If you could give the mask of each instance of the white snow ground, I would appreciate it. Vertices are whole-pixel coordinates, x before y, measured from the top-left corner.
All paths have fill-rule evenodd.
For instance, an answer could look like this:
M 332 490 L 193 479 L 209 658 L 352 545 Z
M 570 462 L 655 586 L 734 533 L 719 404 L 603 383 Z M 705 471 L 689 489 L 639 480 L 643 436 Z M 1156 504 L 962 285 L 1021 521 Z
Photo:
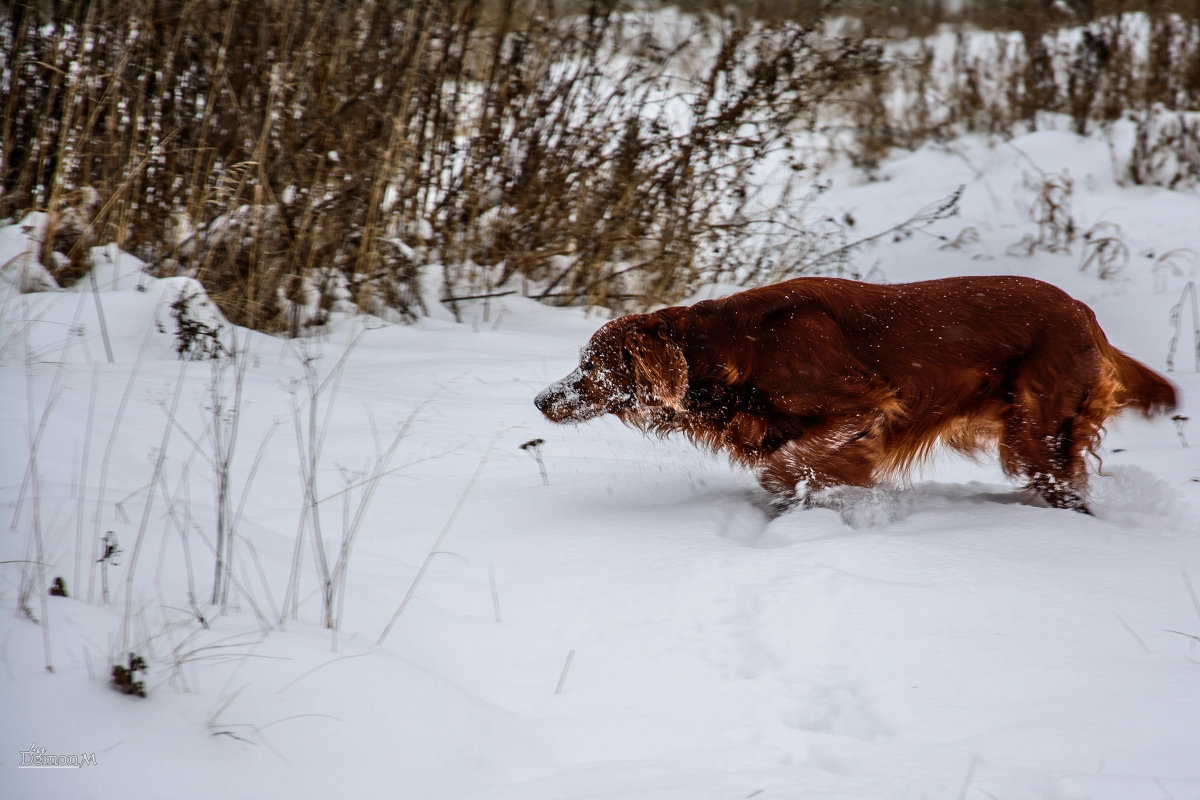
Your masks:
M 609 419 L 570 429 L 546 424 L 530 402 L 539 388 L 566 373 L 601 317 L 505 297 L 460 326 L 442 314 L 407 327 L 339 317 L 326 338 L 296 344 L 239 330 L 248 365 L 233 469 L 235 506 L 246 496 L 237 531 L 237 585 L 227 614 L 203 605 L 212 627 L 203 630 L 188 613 L 184 526 L 200 601 L 210 593 L 213 567 L 212 364 L 176 361 L 168 307 L 187 282 L 138 278 L 135 259 L 112 251 L 98 281 L 115 363 L 108 364 L 91 292 L 5 293 L 0 302 L 0 605 L 0 796 L 7 798 L 309 797 L 730 799 L 752 798 L 1200 798 L 1200 427 L 1185 450 L 1170 420 L 1120 419 L 1107 435 L 1103 474 L 1092 478 L 1095 518 L 1037 506 L 1006 481 L 994 462 L 941 458 L 904 486 L 862 493 L 840 513 L 824 508 L 766 519 L 752 477 L 679 441 L 649 440 Z M 820 202 L 833 217 L 850 211 L 863 235 L 885 228 L 966 183 L 962 215 L 919 235 L 858 252 L 855 261 L 894 282 L 957 274 L 1028 274 L 1054 282 L 1093 306 L 1113 343 L 1162 371 L 1172 332 L 1168 316 L 1188 281 L 1200 280 L 1200 196 L 1117 184 L 1105 140 L 1041 131 L 1009 145 L 974 137 L 887 160 L 874 184 L 842 172 Z M 418 409 L 372 499 L 350 556 L 341 631 L 322 629 L 312 549 L 304 539 L 299 618 L 277 625 L 304 503 L 292 403 L 303 400 L 301 357 L 326 377 L 359 332 L 330 408 L 317 482 L 330 560 L 365 491 L 359 483 L 404 420 Z M 1005 253 L 1028 232 L 1030 159 L 1048 174 L 1068 170 L 1075 186 L 1071 209 L 1082 231 L 1103 219 L 1119 224 L 1132 261 L 1115 281 L 1078 270 L 1084 253 Z M 23 561 L 36 560 L 39 530 L 46 578 L 63 575 L 72 597 L 29 597 L 36 625 L 20 613 Z M 146 699 L 117 694 L 106 683 L 124 642 L 149 661 Z M 1196 417 L 1200 378 L 1192 362 L 1189 305 L 1176 360 L 1183 415 Z M 95 763 L 76 769 L 20 769 L 35 745 L 47 754 L 95 754 Z M 111 603 L 102 604 L 96 539 L 111 529 L 124 550 L 109 571 Z M 14 266 L 27 241 L 18 226 L 0 229 L 0 264 Z M 163 474 L 170 501 L 151 486 L 165 431 L 170 433 Z M 522 442 L 543 437 L 547 486 Z M 382 644 L 375 644 L 420 573 L 422 579 Z M 257 472 L 249 479 L 261 441 L 276 422 Z M 123 624 L 129 573 L 133 572 L 128 632 Z

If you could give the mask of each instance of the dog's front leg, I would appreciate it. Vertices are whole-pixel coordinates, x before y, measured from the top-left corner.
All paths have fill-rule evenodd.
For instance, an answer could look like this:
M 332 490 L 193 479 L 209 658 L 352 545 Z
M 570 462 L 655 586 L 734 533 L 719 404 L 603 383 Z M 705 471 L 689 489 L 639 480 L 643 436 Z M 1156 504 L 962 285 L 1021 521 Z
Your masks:
M 871 445 L 862 435 L 856 435 L 858 425 L 838 424 L 825 424 L 805 431 L 804 435 L 791 440 L 760 459 L 756 467 L 760 485 L 781 503 L 788 507 L 799 503 L 808 504 L 813 494 L 827 488 L 846 485 L 867 487 L 873 485 L 875 464 Z

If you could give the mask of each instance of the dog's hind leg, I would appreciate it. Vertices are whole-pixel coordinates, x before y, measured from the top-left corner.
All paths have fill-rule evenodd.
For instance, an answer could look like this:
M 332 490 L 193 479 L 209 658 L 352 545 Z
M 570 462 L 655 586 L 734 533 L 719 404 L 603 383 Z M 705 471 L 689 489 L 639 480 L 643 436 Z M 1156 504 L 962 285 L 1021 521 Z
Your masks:
M 1087 476 L 1086 456 L 1095 446 L 1099 431 L 1083 412 L 1084 402 L 1079 400 L 1068 410 L 1046 398 L 1038 398 L 1027 394 L 1016 402 L 1005 416 L 1000 442 L 1000 458 L 1003 467 L 1008 474 L 1025 479 L 1027 486 L 1053 507 L 1090 513 L 1086 502 Z

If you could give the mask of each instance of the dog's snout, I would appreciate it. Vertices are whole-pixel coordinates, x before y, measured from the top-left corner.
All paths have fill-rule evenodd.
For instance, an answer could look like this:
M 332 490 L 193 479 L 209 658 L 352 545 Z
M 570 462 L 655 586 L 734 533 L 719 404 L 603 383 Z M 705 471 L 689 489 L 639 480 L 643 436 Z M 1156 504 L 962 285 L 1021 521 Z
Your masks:
M 543 389 L 534 399 L 534 404 L 549 421 L 557 423 L 578 423 L 605 413 L 603 406 L 587 399 L 580 385 L 578 371 Z

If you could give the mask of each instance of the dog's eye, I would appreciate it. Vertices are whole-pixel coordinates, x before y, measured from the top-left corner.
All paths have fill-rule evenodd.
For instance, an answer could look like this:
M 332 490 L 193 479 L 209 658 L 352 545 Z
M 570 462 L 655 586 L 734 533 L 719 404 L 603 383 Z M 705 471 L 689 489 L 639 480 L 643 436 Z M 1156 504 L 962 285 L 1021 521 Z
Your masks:
M 596 366 L 592 361 L 588 360 L 582 362 L 581 367 L 582 371 L 586 373 L 595 370 Z

